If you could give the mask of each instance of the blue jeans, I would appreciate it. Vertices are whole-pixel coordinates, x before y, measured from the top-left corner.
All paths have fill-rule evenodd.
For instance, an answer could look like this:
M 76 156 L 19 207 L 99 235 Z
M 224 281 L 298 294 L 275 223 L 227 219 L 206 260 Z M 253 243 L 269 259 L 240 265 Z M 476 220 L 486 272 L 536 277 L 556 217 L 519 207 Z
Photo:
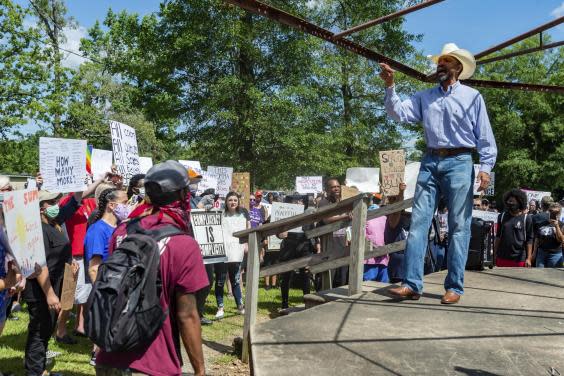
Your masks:
M 536 258 L 536 266 L 542 268 L 559 268 L 563 267 L 563 256 L 562 251 L 556 252 L 546 252 L 540 248 L 538 248 Z
M 448 273 L 444 283 L 445 290 L 450 291 L 463 295 L 464 272 L 467 259 L 471 228 L 474 171 L 471 153 L 464 153 L 454 156 L 440 157 L 427 153 L 423 158 L 417 180 L 410 227 L 405 254 L 403 284 L 419 294 L 423 291 L 424 260 L 428 243 L 428 234 L 433 215 L 436 209 L 440 195 L 446 198 L 448 213 L 448 240 L 447 265 Z
M 224 307 L 223 297 L 224 291 L 224 286 L 228 275 L 230 280 L 235 301 L 238 307 L 242 305 L 242 295 L 240 282 L 241 278 L 241 262 L 232 262 L 230 263 L 220 263 L 214 264 L 216 278 L 215 289 L 215 294 L 218 307 L 220 308 Z
M 376 281 L 380 282 L 389 283 L 388 268 L 386 265 L 376 264 L 365 264 L 364 266 L 363 281 Z

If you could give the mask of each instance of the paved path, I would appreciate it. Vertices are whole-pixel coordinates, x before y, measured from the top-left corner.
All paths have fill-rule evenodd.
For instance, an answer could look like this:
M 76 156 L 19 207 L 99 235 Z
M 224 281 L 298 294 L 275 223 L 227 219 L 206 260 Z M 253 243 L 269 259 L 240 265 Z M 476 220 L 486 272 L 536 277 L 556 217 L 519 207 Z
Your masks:
M 452 306 L 440 305 L 443 289 L 444 272 L 433 274 L 425 277 L 425 293 L 419 301 L 394 302 L 387 294 L 388 285 L 376 283 L 365 284 L 364 289 L 370 291 L 356 297 L 337 300 L 300 312 L 257 325 L 252 333 L 254 370 L 256 375 L 446 375 L 549 375 L 552 368 L 564 376 L 564 269 L 520 269 L 507 268 L 466 273 L 466 292 L 460 304 Z

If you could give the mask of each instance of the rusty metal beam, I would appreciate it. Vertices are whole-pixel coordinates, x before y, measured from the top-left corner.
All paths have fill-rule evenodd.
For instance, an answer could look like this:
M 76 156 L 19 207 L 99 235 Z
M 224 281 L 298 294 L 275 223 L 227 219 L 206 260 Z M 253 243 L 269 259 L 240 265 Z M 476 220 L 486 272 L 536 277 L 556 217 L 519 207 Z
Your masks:
M 325 40 L 331 43 L 362 56 L 366 57 L 367 59 L 388 64 L 392 68 L 409 76 L 423 81 L 426 79 L 426 75 L 402 63 L 367 48 L 361 45 L 345 39 L 335 39 L 334 34 L 330 31 L 286 12 L 255 0 L 226 0 L 226 2 L 233 4 L 253 13 L 273 20 Z
M 293 15 L 256 0 L 225 0 L 226 2 L 234 5 L 253 13 L 273 20 L 322 39 L 375 62 L 384 62 L 396 70 L 421 81 L 431 83 L 436 82 L 433 74 L 427 75 L 412 68 L 402 63 L 371 50 L 361 45 L 345 39 L 336 39 L 334 33 Z M 468 79 L 463 81 L 466 85 L 490 88 L 495 88 L 556 93 L 560 94 L 564 94 L 564 87 L 524 83 L 477 80 Z M 563 16 L 561 18 L 535 29 L 532 35 L 541 31 L 540 28 L 548 28 L 562 22 Z M 527 35 L 524 38 L 531 35 Z
M 421 3 L 401 10 L 364 23 L 334 35 L 334 38 L 339 39 L 351 34 L 391 20 L 427 7 L 428 7 L 445 0 L 426 0 Z
M 564 87 L 560 86 L 556 86 L 537 84 L 510 82 L 495 81 L 483 80 L 469 79 L 467 80 L 462 80 L 462 84 L 463 83 L 469 86 L 474 86 L 488 88 L 508 89 L 530 91 L 550 93 L 564 94 Z
M 531 48 L 525 49 L 518 51 L 494 57 L 487 59 L 480 60 L 476 62 L 477 65 L 481 65 L 497 61 L 503 60 L 517 56 L 519 56 L 549 49 L 558 47 L 564 45 L 564 41 L 556 42 Z
M 546 23 L 531 30 L 508 40 L 492 47 L 488 49 L 474 55 L 476 60 L 516 43 L 529 37 L 542 32 L 543 31 L 558 25 L 564 21 L 564 15 L 550 22 Z

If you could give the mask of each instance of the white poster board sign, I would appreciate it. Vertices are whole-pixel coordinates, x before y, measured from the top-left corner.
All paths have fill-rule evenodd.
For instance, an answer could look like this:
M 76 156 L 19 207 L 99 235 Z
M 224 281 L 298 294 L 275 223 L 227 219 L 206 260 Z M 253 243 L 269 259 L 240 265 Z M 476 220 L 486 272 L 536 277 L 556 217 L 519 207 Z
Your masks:
M 551 196 L 551 192 L 539 191 L 520 189 L 527 194 L 527 202 L 529 202 L 534 199 L 535 200 L 540 203 L 543 197 L 547 196 Z
M 26 189 L 31 191 L 32 190 L 36 190 L 37 188 L 37 183 L 35 178 L 27 178 L 27 184 Z
M 295 189 L 298 193 L 303 194 L 307 194 L 311 193 L 315 194 L 323 191 L 323 187 L 322 176 L 298 176 L 296 178 Z
M 483 191 L 478 191 L 480 184 L 479 176 L 478 175 L 480 171 L 480 165 L 478 164 L 474 164 L 474 173 L 475 179 L 473 187 L 473 194 L 475 195 L 479 195 L 483 193 L 486 196 L 494 196 L 495 192 L 494 185 L 495 187 L 495 172 L 491 172 L 490 175 L 490 182 L 487 188 Z
M 227 167 L 209 166 L 207 172 L 215 176 L 217 180 L 217 186 L 216 193 L 223 197 L 224 197 L 229 193 L 232 182 L 233 168 Z
M 92 173 L 95 181 L 101 178 L 107 173 L 111 171 L 111 169 L 113 162 L 113 155 L 112 151 L 99 149 L 92 149 L 92 159 L 91 163 Z
M 240 244 L 239 239 L 233 236 L 233 233 L 240 231 L 245 230 L 247 225 L 247 221 L 245 217 L 241 215 L 242 216 L 224 216 L 222 226 L 223 224 L 223 232 L 227 262 L 242 262 L 244 255 L 244 244 Z
M 379 168 L 356 167 L 347 169 L 346 174 L 346 186 L 351 187 L 355 187 L 361 192 L 380 192 L 379 183 Z
M 182 164 L 186 169 L 191 168 L 197 172 L 201 174 L 203 173 L 203 169 L 202 169 L 200 161 L 186 160 L 178 160 L 178 162 Z
M 405 169 L 404 178 L 404 182 L 406 185 L 406 189 L 404 193 L 404 199 L 408 199 L 414 197 L 415 190 L 420 167 L 420 162 L 412 162 L 406 164 Z M 407 211 L 411 211 L 410 207 Z
M 202 175 L 202 178 L 199 183 L 196 195 L 199 196 L 204 192 L 209 189 L 215 189 L 217 194 L 217 188 L 218 184 L 216 176 L 208 173 L 209 172 L 203 171 L 201 175 Z
M 135 175 L 140 173 L 140 163 L 135 129 L 125 124 L 114 121 L 110 121 L 110 127 L 111 133 L 113 154 L 119 174 L 123 177 L 124 185 L 128 185 L 131 178 Z
M 149 169 L 153 166 L 153 162 L 151 157 L 139 157 L 140 167 L 140 173 L 145 174 L 147 173 Z
M 205 264 L 222 262 L 226 262 L 227 260 L 223 234 L 223 228 L 222 224 L 223 214 L 221 211 L 214 211 L 192 210 L 190 216 L 192 226 L 195 240 L 197 241 L 200 247 Z
M 87 144 L 86 140 L 65 139 L 41 137 L 39 143 L 40 171 L 44 181 L 42 189 L 57 192 L 82 192 L 85 188 L 85 180 L 87 175 L 86 168 L 86 152 Z
M 4 193 L 3 211 L 5 224 L 8 236 L 8 241 L 24 277 L 31 275 L 34 272 L 36 263 L 42 266 L 46 266 L 46 261 L 41 220 L 39 212 L 39 195 L 37 190 L 28 191 L 26 190 L 19 190 Z
M 283 203 L 277 202 L 273 202 L 272 207 L 271 219 L 271 223 L 278 221 L 282 219 L 292 217 L 301 214 L 303 214 L 304 210 L 304 205 L 298 204 Z M 300 227 L 289 230 L 289 232 L 300 233 L 304 231 Z
M 485 221 L 491 221 L 495 223 L 493 224 L 497 223 L 497 219 L 499 214 L 500 213 L 481 210 L 473 210 L 472 213 L 472 217 L 481 219 Z

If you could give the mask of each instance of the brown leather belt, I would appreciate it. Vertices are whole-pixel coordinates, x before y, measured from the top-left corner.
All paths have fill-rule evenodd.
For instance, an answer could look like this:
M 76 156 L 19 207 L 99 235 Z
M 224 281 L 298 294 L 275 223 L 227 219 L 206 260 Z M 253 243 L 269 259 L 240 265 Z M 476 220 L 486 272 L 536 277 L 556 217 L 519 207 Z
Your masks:
M 442 157 L 453 156 L 455 156 L 464 153 L 470 153 L 474 151 L 474 149 L 470 148 L 461 147 L 457 148 L 442 148 L 436 149 L 428 148 L 427 151 L 429 154 Z

